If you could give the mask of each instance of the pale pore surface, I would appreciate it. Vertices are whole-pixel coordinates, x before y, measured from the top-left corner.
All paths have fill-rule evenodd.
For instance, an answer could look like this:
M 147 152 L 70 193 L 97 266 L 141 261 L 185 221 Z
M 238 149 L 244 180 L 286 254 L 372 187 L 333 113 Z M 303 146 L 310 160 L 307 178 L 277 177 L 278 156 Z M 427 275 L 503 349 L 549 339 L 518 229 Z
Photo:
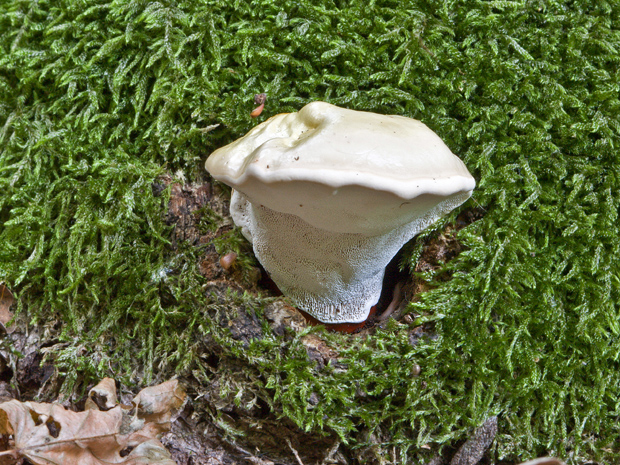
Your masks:
M 385 234 L 370 236 L 362 234 L 341 233 L 316 228 L 294 215 L 275 211 L 261 205 L 254 205 L 241 193 L 233 191 L 230 210 L 234 221 L 253 245 L 254 253 L 283 293 L 292 299 L 298 307 L 325 323 L 353 323 L 365 321 L 372 306 L 378 302 L 381 292 L 385 267 L 404 244 L 439 218 L 465 201 L 470 196 L 469 192 L 457 194 L 439 203 L 422 216 Z

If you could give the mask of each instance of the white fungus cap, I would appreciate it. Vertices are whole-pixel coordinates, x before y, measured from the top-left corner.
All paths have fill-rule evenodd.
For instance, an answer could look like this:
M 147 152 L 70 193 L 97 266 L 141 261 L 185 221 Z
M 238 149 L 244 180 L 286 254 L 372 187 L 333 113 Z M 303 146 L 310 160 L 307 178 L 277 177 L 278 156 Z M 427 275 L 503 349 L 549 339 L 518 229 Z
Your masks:
M 409 118 L 343 109 L 324 102 L 313 102 L 296 113 L 276 115 L 253 129 L 242 138 L 212 153 L 205 166 L 214 177 L 241 192 L 251 201 L 281 212 L 296 215 L 315 227 L 341 232 L 376 234 L 409 222 L 448 197 L 473 190 L 475 182 L 462 161 L 455 156 L 437 135 L 421 122 Z
M 247 238 L 252 241 L 256 255 L 283 292 L 291 297 L 305 310 L 324 322 L 362 322 L 379 297 L 384 268 L 403 244 L 440 217 L 465 201 L 475 186 L 475 182 L 465 166 L 433 131 L 419 121 L 409 118 L 343 109 L 324 102 L 313 102 L 296 113 L 276 115 L 253 129 L 240 139 L 212 153 L 205 165 L 213 177 L 236 189 L 231 205 L 231 214 Z M 325 256 L 327 242 L 332 263 Z M 282 232 L 266 230 L 271 228 L 281 228 Z

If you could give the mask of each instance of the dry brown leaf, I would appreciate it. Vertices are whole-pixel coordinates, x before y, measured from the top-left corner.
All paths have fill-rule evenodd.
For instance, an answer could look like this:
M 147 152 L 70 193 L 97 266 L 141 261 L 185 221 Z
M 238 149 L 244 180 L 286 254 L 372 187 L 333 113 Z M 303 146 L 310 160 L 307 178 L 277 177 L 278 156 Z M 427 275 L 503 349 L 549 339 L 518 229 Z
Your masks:
M 90 390 L 85 405 L 85 410 L 97 409 L 99 410 L 106 411 L 111 409 L 116 406 L 117 401 L 117 397 L 115 381 L 111 378 L 105 378 Z
M 183 390 L 179 385 L 177 380 L 170 380 L 157 386 L 149 387 L 144 389 L 137 394 L 132 403 L 138 409 L 138 413 L 140 417 L 149 422 L 164 426 L 168 430 L 172 416 L 183 404 L 185 400 L 185 394 Z
M 14 297 L 12 293 L 4 283 L 0 283 L 0 327 L 4 328 L 6 332 L 10 334 L 16 328 L 12 327 L 8 328 L 6 325 L 12 320 L 13 316 L 12 312 L 10 312 L 10 308 L 14 302 Z
M 145 464 L 160 465 L 176 465 L 169 453 L 157 438 L 159 434 L 168 430 L 173 410 L 180 408 L 186 397 L 176 379 L 153 387 L 147 388 L 140 392 L 133 401 L 135 405 L 149 405 L 154 413 L 143 415 L 140 408 L 129 409 L 118 405 L 105 411 L 97 410 L 97 403 L 93 402 L 92 408 L 83 412 L 69 411 L 59 404 L 11 401 L 0 404 L 0 434 L 13 434 L 14 449 L 0 453 L 0 457 L 11 456 L 17 459 L 26 458 L 37 465 L 105 465 L 112 464 L 135 465 Z M 116 395 L 113 380 L 104 381 L 90 391 L 103 392 L 107 399 L 103 404 L 107 409 L 110 394 Z M 156 422 L 148 418 L 155 418 Z

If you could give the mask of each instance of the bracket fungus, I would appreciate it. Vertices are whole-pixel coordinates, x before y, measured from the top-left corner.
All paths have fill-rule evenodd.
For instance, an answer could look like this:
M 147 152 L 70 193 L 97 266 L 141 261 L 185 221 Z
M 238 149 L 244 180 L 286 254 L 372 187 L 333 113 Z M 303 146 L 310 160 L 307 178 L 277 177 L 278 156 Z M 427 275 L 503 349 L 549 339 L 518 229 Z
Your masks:
M 312 102 L 296 113 L 276 115 L 254 128 L 243 137 L 213 152 L 207 160 L 206 167 L 213 177 L 233 187 L 230 210 L 234 221 L 252 244 L 256 256 L 282 292 L 293 300 L 298 307 L 323 323 L 331 324 L 364 322 L 380 297 L 385 267 L 407 241 L 441 217 L 467 200 L 475 186 L 475 181 L 461 160 L 454 155 L 437 135 L 421 122 L 410 118 L 344 109 L 322 102 Z

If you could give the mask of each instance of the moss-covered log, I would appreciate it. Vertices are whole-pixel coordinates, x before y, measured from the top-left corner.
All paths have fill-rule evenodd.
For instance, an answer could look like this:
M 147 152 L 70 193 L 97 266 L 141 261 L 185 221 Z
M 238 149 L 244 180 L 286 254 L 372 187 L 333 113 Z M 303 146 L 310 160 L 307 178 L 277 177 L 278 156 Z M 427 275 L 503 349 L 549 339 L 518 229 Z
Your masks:
M 44 327 L 64 390 L 79 393 L 104 374 L 140 384 L 176 372 L 194 385 L 197 402 L 227 440 L 275 418 L 313 434 L 328 433 L 352 459 L 418 463 L 443 448 L 454 447 L 488 419 L 497 416 L 498 430 L 492 453 L 498 462 L 553 453 L 575 464 L 590 460 L 616 462 L 620 454 L 620 230 L 620 159 L 620 5 L 614 1 L 372 1 L 367 4 L 336 0 L 218 1 L 7 0 L 0 3 L 0 281 L 14 292 L 21 317 Z M 415 117 L 429 126 L 462 158 L 479 183 L 471 201 L 406 248 L 402 263 L 421 291 L 405 310 L 409 316 L 363 336 L 328 334 L 313 328 L 284 329 L 275 309 L 283 304 L 258 282 L 250 248 L 227 218 L 225 188 L 210 184 L 202 168 L 206 155 L 275 113 L 295 110 L 316 99 L 350 108 Z M 175 216 L 168 213 L 170 193 L 184 181 L 209 188 L 190 202 L 195 212 L 190 235 L 174 235 Z M 443 241 L 458 241 L 458 256 L 434 261 L 427 255 Z M 238 255 L 237 274 L 224 274 L 216 260 L 231 250 Z M 264 113 L 252 120 L 253 95 L 264 92 L 268 95 Z M 477 211 L 474 221 L 459 230 L 457 216 Z

